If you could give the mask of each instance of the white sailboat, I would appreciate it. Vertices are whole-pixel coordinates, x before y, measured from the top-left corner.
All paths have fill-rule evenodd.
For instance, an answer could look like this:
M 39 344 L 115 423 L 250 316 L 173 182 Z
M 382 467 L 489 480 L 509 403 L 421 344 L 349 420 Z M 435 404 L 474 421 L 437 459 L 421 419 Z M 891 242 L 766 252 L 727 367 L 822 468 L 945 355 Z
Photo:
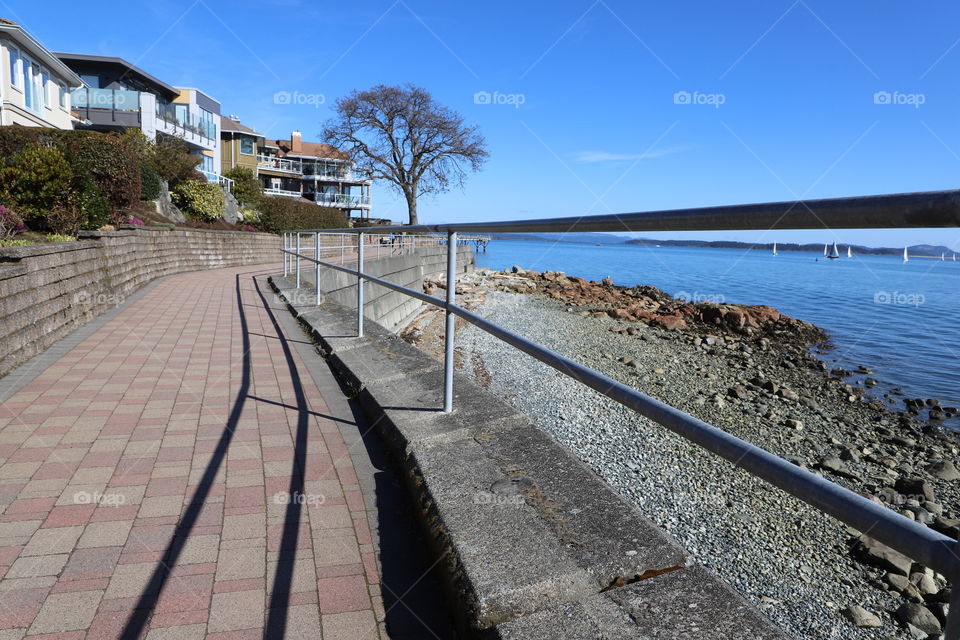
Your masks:
M 834 243 L 832 249 L 832 251 L 827 255 L 828 259 L 834 260 L 839 258 L 839 252 L 836 243 Z
M 908 247 L 905 247 L 904 249 L 902 261 L 905 263 L 909 261 Z
M 853 249 L 849 246 L 848 245 L 847 256 L 848 259 L 853 257 L 852 250 Z
M 945 253 L 942 252 L 941 255 L 941 261 L 944 261 L 945 259 Z
M 777 256 L 778 255 L 777 248 L 777 244 L 776 241 L 773 245 L 773 250 L 772 254 L 773 256 Z
M 957 257 L 955 252 L 952 257 L 952 260 L 955 261 L 957 260 Z
M 824 257 L 827 257 L 829 255 L 828 246 L 826 243 L 824 246 L 824 254 L 823 252 Z

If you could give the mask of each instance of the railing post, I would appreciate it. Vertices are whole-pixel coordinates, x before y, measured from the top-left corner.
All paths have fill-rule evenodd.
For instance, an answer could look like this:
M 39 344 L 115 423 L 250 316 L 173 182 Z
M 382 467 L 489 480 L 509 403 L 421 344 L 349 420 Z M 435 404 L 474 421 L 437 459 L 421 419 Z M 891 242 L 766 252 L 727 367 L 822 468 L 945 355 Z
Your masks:
M 315 232 L 314 236 L 315 240 L 315 260 L 317 261 L 315 265 L 315 291 L 316 303 L 319 307 L 321 303 L 321 287 L 320 278 L 321 268 L 319 262 L 321 258 L 320 240 L 320 236 L 319 232 Z
M 300 256 L 301 249 L 300 234 L 299 230 L 296 234 L 296 253 L 295 257 L 296 263 L 296 287 L 300 289 L 301 283 Z
M 340 234 L 340 263 L 342 266 L 345 262 L 345 244 L 348 240 L 349 236 L 345 234 Z
M 287 232 L 281 232 L 281 250 L 283 258 L 284 277 L 288 276 L 288 254 L 286 253 L 287 245 Z
M 362 232 L 357 234 L 357 269 L 358 275 L 357 284 L 358 288 L 357 295 L 358 306 L 357 315 L 357 337 L 363 337 L 364 333 L 364 279 L 361 274 L 364 268 L 364 235 Z
M 446 273 L 446 297 L 447 307 L 445 313 L 445 365 L 444 402 L 443 412 L 450 413 L 453 409 L 453 401 L 454 345 L 455 323 L 456 317 L 449 307 L 456 302 L 456 236 L 457 232 L 448 232 L 447 268 Z
M 960 569 L 955 569 L 953 576 L 948 576 L 952 586 L 949 607 L 945 625 L 944 640 L 960 640 Z M 954 556 L 960 559 L 960 540 L 954 544 Z

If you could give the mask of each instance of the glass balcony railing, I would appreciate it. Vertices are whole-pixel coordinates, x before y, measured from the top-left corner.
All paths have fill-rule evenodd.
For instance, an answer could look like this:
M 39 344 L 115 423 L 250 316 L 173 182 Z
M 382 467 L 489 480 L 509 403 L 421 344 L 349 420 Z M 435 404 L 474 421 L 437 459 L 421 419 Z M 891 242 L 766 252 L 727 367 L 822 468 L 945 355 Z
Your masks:
M 175 104 L 156 102 L 156 116 L 176 129 L 180 129 L 186 132 L 194 133 L 213 141 L 217 136 L 215 123 L 204 121 L 189 113 L 178 112 Z
M 299 174 L 303 174 L 303 167 L 301 162 L 297 161 L 289 160 L 268 155 L 260 154 L 258 157 L 258 168 Z
M 127 90 L 80 88 L 74 90 L 71 94 L 72 107 L 79 109 L 101 109 L 126 112 L 140 112 L 140 92 Z
M 320 203 L 346 205 L 368 205 L 371 199 L 367 196 L 343 194 L 327 193 L 315 193 L 315 202 Z

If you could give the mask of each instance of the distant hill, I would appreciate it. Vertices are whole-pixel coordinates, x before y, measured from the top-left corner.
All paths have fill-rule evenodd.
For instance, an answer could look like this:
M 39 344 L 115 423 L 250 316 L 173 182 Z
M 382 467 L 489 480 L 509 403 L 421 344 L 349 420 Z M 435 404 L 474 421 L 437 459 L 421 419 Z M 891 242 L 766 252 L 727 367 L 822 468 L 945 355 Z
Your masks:
M 517 240 L 563 242 L 614 244 L 622 244 L 634 239 L 631 237 L 609 233 L 587 232 L 573 232 L 571 233 L 499 233 L 491 234 L 491 238 L 503 240 Z
M 627 241 L 626 244 L 642 246 L 671 246 L 739 249 L 772 252 L 773 243 L 758 244 L 754 243 L 730 241 L 670 240 L 663 240 L 647 238 L 635 238 Z M 904 247 L 885 247 L 877 248 L 854 245 L 838 244 L 841 253 L 845 253 L 848 246 L 852 247 L 854 254 L 867 255 L 901 255 Z M 951 257 L 954 251 L 944 246 L 921 244 L 908 246 L 911 256 L 920 256 L 939 257 L 942 252 Z M 804 244 L 788 243 L 777 243 L 778 252 L 792 251 L 822 253 L 825 245 L 817 243 Z

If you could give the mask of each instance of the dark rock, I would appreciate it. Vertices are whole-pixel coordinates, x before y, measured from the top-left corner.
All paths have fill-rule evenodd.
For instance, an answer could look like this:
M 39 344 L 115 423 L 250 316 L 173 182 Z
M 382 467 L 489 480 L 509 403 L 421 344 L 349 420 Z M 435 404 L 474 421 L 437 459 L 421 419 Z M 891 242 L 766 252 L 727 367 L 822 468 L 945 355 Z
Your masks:
M 906 625 L 910 625 L 929 635 L 936 635 L 942 633 L 942 625 L 935 615 L 928 608 L 916 603 L 908 602 L 900 606 L 895 613 L 897 619 Z
M 900 477 L 895 484 L 895 489 L 900 493 L 909 496 L 922 496 L 924 500 L 936 502 L 933 487 L 927 482 L 920 478 L 916 478 Z M 921 498 L 914 498 L 919 501 Z
M 913 563 L 911 559 L 870 537 L 864 534 L 860 536 L 854 548 L 855 555 L 864 563 L 882 568 L 890 572 L 904 576 L 909 576 L 912 568 Z

